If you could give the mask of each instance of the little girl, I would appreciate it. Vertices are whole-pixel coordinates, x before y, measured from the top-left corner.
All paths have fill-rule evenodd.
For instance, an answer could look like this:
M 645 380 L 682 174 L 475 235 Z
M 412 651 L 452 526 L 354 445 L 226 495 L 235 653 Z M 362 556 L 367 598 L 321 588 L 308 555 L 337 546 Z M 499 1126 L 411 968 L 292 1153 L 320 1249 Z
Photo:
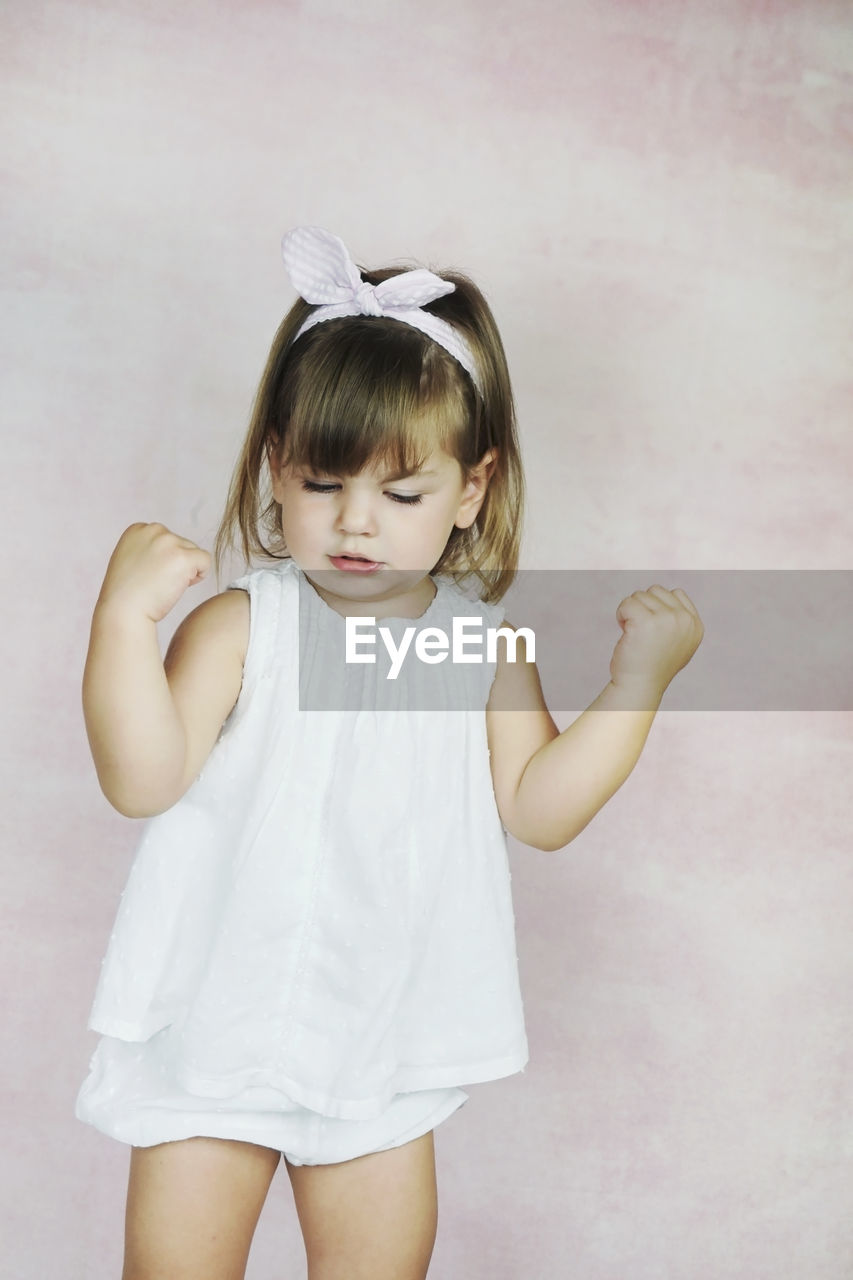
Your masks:
M 121 814 L 149 818 L 102 969 L 90 1025 L 102 1034 L 77 1102 L 78 1117 L 131 1146 L 123 1280 L 235 1280 L 243 1275 L 255 1226 L 279 1159 L 284 1156 L 307 1252 L 309 1280 L 419 1280 L 427 1274 L 438 1222 L 432 1130 L 468 1100 L 460 1086 L 518 1073 L 527 1061 L 505 835 L 544 850 L 561 849 L 581 831 L 633 770 L 666 687 L 700 644 L 703 624 L 685 592 L 656 585 L 622 600 L 610 681 L 589 709 L 561 735 L 549 714 L 527 646 L 508 624 L 483 663 L 443 642 L 461 624 L 468 639 L 502 626 L 502 598 L 517 567 L 523 484 L 503 345 L 484 297 L 466 277 L 387 269 L 361 275 L 340 240 L 316 228 L 298 228 L 283 239 L 284 262 L 300 295 L 274 339 L 215 549 L 220 560 L 231 543 L 270 562 L 196 608 L 180 625 L 162 661 L 155 626 L 209 569 L 208 553 L 157 524 L 132 524 L 116 545 L 95 610 L 83 688 L 87 729 L 101 787 Z

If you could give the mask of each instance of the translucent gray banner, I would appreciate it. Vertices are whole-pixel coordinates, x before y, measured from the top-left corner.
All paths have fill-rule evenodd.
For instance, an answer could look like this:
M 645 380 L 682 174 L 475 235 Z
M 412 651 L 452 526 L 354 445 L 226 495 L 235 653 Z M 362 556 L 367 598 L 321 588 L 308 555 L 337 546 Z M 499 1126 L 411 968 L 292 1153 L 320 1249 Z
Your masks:
M 535 637 L 535 657 L 547 703 L 552 712 L 579 712 L 589 705 L 610 680 L 609 661 L 622 632 L 615 617 L 623 598 L 656 584 L 669 589 L 682 588 L 698 610 L 706 633 L 694 657 L 667 687 L 660 709 L 670 711 L 853 711 L 853 571 L 819 570 L 664 570 L 576 571 L 521 571 L 502 602 L 509 624 L 530 629 Z M 427 614 L 422 618 L 350 622 L 350 650 L 346 650 L 347 620 L 338 618 L 325 638 L 315 609 L 300 612 L 300 708 L 320 710 L 476 710 L 485 705 L 495 666 L 489 660 L 487 628 L 463 619 L 476 616 L 464 607 L 458 608 L 458 644 L 454 650 L 454 624 Z M 498 705 L 502 710 L 525 709 L 520 680 Z M 446 643 L 436 634 L 418 636 L 436 621 L 443 621 Z

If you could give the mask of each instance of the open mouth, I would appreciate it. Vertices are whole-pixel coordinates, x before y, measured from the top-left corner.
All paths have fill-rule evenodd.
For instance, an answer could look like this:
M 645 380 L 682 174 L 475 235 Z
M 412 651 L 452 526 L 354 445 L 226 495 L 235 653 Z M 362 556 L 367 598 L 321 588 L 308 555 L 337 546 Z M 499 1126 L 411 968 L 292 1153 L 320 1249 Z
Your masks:
M 352 572 L 371 572 L 381 567 L 381 562 L 376 562 L 359 555 L 349 554 L 338 556 L 329 556 L 330 561 L 336 568 Z

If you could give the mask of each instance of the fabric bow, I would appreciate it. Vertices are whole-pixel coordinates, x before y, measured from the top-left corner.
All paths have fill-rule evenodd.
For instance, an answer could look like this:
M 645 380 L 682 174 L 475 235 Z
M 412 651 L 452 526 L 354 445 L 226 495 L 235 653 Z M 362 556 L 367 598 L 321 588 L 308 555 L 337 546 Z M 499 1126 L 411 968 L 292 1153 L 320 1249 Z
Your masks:
M 408 270 L 392 277 L 375 286 L 363 280 L 341 239 L 320 227 L 298 227 L 285 234 L 282 240 L 282 256 L 292 284 L 302 298 L 318 308 L 303 322 L 297 337 L 317 323 L 344 316 L 359 315 L 388 317 L 410 325 L 427 334 L 450 352 L 468 372 L 479 390 L 479 382 L 472 353 L 462 336 L 447 322 L 420 309 L 426 304 L 455 291 L 454 284 L 425 269 Z

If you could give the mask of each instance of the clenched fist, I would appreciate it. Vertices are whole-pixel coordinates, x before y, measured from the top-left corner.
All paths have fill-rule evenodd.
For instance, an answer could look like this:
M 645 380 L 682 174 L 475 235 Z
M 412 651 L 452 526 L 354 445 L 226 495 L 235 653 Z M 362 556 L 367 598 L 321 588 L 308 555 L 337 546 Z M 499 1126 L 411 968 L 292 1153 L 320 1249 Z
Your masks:
M 98 601 L 99 607 L 143 613 L 156 623 L 162 620 L 176 604 L 187 588 L 203 580 L 209 572 L 211 555 L 191 541 L 175 534 L 159 523 L 135 523 L 125 530 L 116 546 L 109 563 Z
M 697 610 L 683 589 L 668 590 L 657 584 L 644 591 L 638 591 L 623 600 L 618 607 L 616 617 L 624 632 L 615 648 L 610 665 L 611 679 L 615 686 L 649 691 L 652 696 L 661 696 L 675 675 L 689 662 L 702 640 L 704 629 Z

